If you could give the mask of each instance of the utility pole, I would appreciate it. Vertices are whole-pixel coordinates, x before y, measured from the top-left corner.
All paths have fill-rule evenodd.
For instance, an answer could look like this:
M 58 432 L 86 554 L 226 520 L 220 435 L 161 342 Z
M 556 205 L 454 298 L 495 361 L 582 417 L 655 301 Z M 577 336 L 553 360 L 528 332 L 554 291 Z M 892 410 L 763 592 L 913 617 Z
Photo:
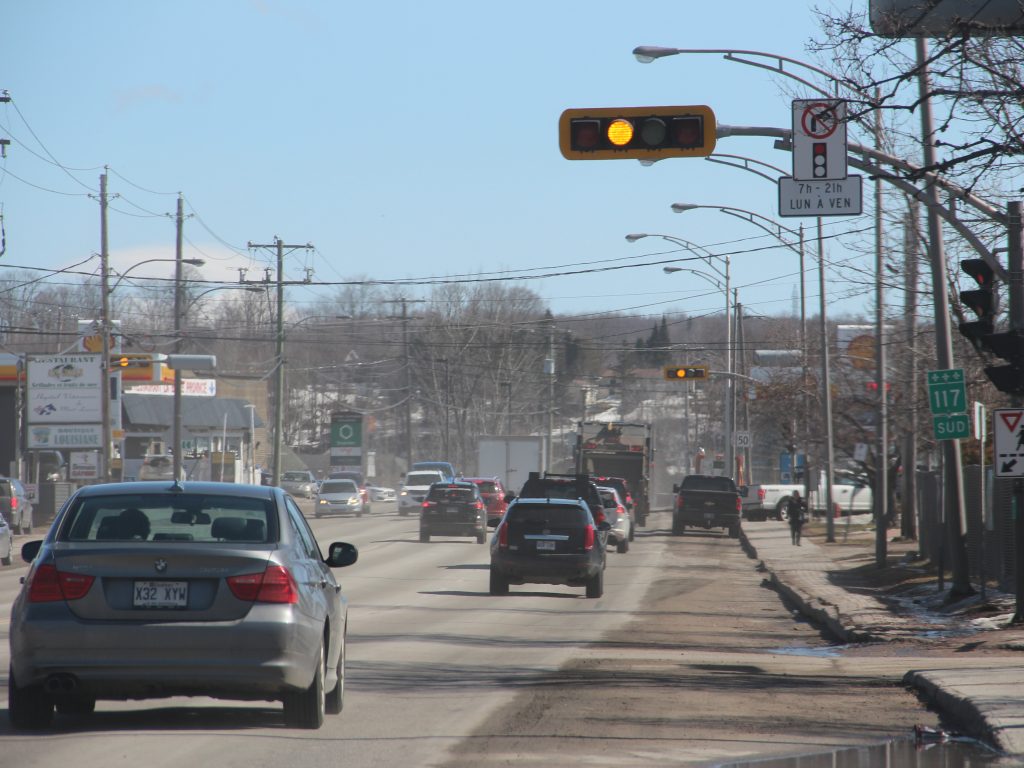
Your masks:
M 909 407 L 905 409 L 908 420 L 903 448 L 901 452 L 903 469 L 903 489 L 901 503 L 901 534 L 904 539 L 917 540 L 917 441 L 918 423 L 916 402 L 917 360 L 916 325 L 919 247 L 917 220 L 917 204 L 913 203 L 910 214 L 904 218 L 904 250 L 905 254 L 904 287 L 904 328 L 905 340 L 904 353 L 907 357 L 904 372 L 904 387 Z
M 552 452 L 554 441 L 554 393 L 555 373 L 554 340 L 554 327 L 553 322 L 549 320 L 548 331 L 548 355 L 544 363 L 545 372 L 548 377 L 547 437 L 547 445 L 545 465 L 545 470 L 550 472 L 552 465 Z
M 412 462 L 412 393 L 409 348 L 407 300 L 403 296 L 400 300 L 401 304 L 401 314 L 403 345 L 403 358 L 405 399 L 403 416 L 404 426 L 406 469 L 411 468 Z
M 246 245 L 250 249 L 274 249 L 276 253 L 276 291 L 275 404 L 275 411 L 271 485 L 279 486 L 281 475 L 283 432 L 285 403 L 285 359 L 284 352 L 285 344 L 284 321 L 284 290 L 285 282 L 283 278 L 284 255 L 285 249 L 291 250 L 302 249 L 311 250 L 315 247 L 311 244 L 286 244 L 276 236 L 273 244 L 257 244 L 250 242 Z M 307 279 L 301 282 L 309 282 L 308 272 Z
M 100 246 L 101 268 L 101 348 L 102 352 L 101 373 L 102 396 L 101 400 L 102 438 L 102 446 L 100 466 L 100 479 L 105 482 L 110 482 L 112 432 L 111 431 L 111 379 L 110 366 L 111 350 L 110 343 L 111 325 L 110 312 L 109 261 L 107 219 L 107 176 L 105 172 L 100 177 L 101 242 Z
M 444 426 L 444 440 L 443 444 L 444 452 L 444 459 L 450 462 L 450 408 L 451 404 L 450 377 L 450 366 L 448 357 L 441 359 L 444 364 L 445 376 L 445 403 Z
M 819 303 L 822 368 L 822 417 L 824 421 L 826 440 L 823 460 L 824 466 L 826 533 L 826 542 L 835 543 L 835 533 L 833 501 L 833 471 L 834 461 L 829 342 L 826 307 L 825 261 L 822 227 L 822 218 L 817 217 L 817 243 L 819 262 Z
M 975 593 L 970 583 L 966 547 L 961 454 L 959 440 L 942 440 L 944 464 L 944 509 L 952 575 L 950 596 L 967 596 Z M 925 178 L 925 198 L 927 205 L 928 253 L 932 276 L 937 369 L 946 370 L 953 368 L 953 360 L 949 313 L 949 301 L 943 236 L 938 211 L 941 205 L 937 180 Z M 924 152 L 924 168 L 934 168 L 936 160 L 934 131 L 930 97 L 927 43 L 922 37 L 915 40 L 920 102 L 921 134 Z
M 887 558 L 888 466 L 888 435 L 886 353 L 884 273 L 883 232 L 883 181 L 879 178 L 875 178 L 875 236 L 876 326 L 876 382 L 877 392 L 876 429 L 877 442 L 875 468 L 874 510 L 876 530 L 875 553 L 876 567 L 885 568 Z M 883 138 L 882 133 L 881 110 L 875 110 L 874 136 L 876 148 L 881 148 Z
M 183 286 L 183 196 L 179 193 L 175 218 L 176 230 L 175 265 L 174 324 L 175 339 L 174 344 L 174 353 L 181 354 L 183 348 L 182 335 L 184 305 Z M 173 424 L 172 428 L 173 458 L 173 476 L 177 482 L 183 478 L 183 458 L 182 454 L 183 434 L 182 391 L 181 370 L 175 369 L 173 387 Z
M 506 392 L 506 434 L 507 436 L 512 434 L 512 381 L 502 381 L 501 386 Z

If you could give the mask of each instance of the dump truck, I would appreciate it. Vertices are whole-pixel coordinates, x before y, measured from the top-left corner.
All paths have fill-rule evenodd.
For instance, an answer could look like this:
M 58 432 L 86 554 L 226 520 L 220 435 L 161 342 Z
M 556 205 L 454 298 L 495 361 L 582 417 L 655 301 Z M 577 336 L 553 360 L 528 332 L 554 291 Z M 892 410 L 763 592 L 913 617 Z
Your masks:
M 653 460 L 653 448 L 650 424 L 637 423 L 578 421 L 575 453 L 577 473 L 589 475 L 600 486 L 600 477 L 614 477 L 624 479 L 628 485 L 632 506 L 630 511 L 636 526 L 644 526 L 650 509 L 649 478 Z

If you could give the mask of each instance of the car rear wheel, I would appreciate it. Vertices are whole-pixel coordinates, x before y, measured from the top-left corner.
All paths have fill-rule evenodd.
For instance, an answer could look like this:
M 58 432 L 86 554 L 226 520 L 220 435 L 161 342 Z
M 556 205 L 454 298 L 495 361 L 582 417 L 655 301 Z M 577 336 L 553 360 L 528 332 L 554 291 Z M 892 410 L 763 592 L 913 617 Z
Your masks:
M 685 530 L 685 525 L 680 521 L 673 519 L 672 528 L 672 535 L 683 535 Z
M 285 723 L 292 727 L 307 729 L 318 729 L 323 725 L 326 705 L 324 689 L 324 646 L 321 640 L 314 677 L 309 687 L 303 691 L 285 694 L 283 701 Z
M 419 541 L 422 543 L 428 543 L 430 540 L 430 534 L 422 529 L 419 535 Z
M 343 636 L 341 646 L 341 650 L 337 667 L 337 682 L 334 688 L 326 694 L 325 711 L 328 714 L 338 714 L 342 712 L 343 706 L 344 688 L 345 662 L 346 648 L 345 639 Z
M 598 571 L 595 575 L 588 580 L 586 586 L 586 598 L 600 598 L 603 594 L 603 569 Z
M 740 529 L 740 525 L 738 523 L 730 526 L 728 530 L 729 537 L 734 539 L 739 538 Z
M 476 535 L 476 540 L 478 544 L 484 544 L 486 541 L 486 532 L 481 532 Z
M 15 680 L 12 668 L 9 672 L 8 684 L 9 696 L 8 708 L 10 721 L 15 728 L 31 730 L 36 730 L 46 728 L 52 723 L 54 715 L 54 704 L 52 698 L 46 694 L 42 686 L 38 684 L 22 687 L 18 686 Z
M 509 581 L 503 577 L 492 567 L 490 571 L 490 579 L 489 590 L 491 595 L 507 595 L 509 592 Z
M 616 551 L 621 554 L 628 552 L 629 548 L 629 543 L 628 539 L 624 538 L 619 540 L 616 545 Z
M 5 565 L 12 565 L 12 556 L 9 552 L 6 557 L 0 557 L 0 564 Z

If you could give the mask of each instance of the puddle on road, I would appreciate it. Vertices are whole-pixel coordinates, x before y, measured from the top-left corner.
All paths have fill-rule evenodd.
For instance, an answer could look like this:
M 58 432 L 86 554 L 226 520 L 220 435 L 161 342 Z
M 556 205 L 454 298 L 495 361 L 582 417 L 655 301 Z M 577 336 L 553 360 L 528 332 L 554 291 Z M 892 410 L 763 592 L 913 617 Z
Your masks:
M 831 646 L 817 647 L 795 646 L 788 646 L 784 647 L 768 649 L 762 652 L 773 654 L 821 658 L 832 658 L 839 657 L 842 650 L 847 646 Z
M 715 768 L 858 768 L 880 766 L 891 766 L 895 768 L 1001 768 L 1021 765 L 1019 760 L 1004 757 L 972 740 L 919 743 L 911 738 L 870 747 L 851 748 L 790 758 L 771 758 L 762 760 L 735 762 L 716 764 Z

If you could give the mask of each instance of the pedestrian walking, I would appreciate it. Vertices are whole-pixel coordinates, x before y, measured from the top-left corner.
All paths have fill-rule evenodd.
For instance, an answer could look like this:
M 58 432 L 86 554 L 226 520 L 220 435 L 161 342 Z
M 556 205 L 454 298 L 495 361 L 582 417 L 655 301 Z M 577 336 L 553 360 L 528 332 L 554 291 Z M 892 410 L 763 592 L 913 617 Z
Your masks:
M 793 545 L 801 546 L 801 534 L 804 521 L 804 507 L 803 500 L 798 490 L 794 490 L 788 501 L 787 515 L 789 524 L 791 531 L 791 538 Z

